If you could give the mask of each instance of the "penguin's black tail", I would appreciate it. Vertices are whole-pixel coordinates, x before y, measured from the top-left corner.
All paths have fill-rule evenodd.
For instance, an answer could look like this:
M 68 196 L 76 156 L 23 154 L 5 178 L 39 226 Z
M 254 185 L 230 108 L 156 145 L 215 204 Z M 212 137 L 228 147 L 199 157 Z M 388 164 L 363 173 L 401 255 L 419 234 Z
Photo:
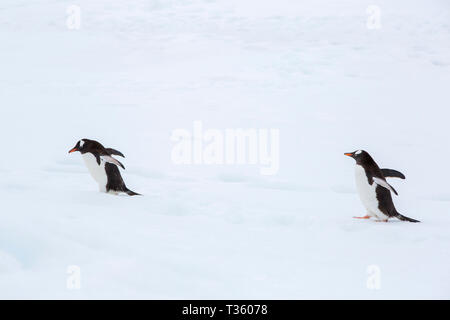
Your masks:
M 404 216 L 397 212 L 396 218 L 397 218 L 402 221 L 406 221 L 415 223 L 420 222 L 420 221 Z
M 131 196 L 142 195 L 138 193 L 132 191 L 127 188 L 125 188 L 125 193 L 126 193 L 130 196 Z

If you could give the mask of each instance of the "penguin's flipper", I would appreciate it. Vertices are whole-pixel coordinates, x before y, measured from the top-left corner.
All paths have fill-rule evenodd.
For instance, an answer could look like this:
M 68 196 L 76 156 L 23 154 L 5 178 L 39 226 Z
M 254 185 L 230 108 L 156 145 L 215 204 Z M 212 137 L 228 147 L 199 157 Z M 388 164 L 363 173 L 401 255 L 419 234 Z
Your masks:
M 100 167 L 101 162 L 101 158 L 99 154 L 96 152 L 91 153 L 93 154 L 96 159 L 97 162 Z
M 398 195 L 397 191 L 389 184 L 384 180 L 380 178 L 374 177 L 373 178 L 374 182 L 379 185 L 391 191 L 397 195 Z
M 405 175 L 398 171 L 391 169 L 381 169 L 381 171 L 385 178 L 389 177 L 396 178 L 405 179 Z
M 124 165 L 121 163 L 116 159 L 111 156 L 107 155 L 104 155 L 100 156 L 103 161 L 117 165 L 123 168 L 124 169 L 125 169 Z
M 106 148 L 105 150 L 111 155 L 115 155 L 120 156 L 124 158 L 126 157 L 119 151 L 112 148 Z

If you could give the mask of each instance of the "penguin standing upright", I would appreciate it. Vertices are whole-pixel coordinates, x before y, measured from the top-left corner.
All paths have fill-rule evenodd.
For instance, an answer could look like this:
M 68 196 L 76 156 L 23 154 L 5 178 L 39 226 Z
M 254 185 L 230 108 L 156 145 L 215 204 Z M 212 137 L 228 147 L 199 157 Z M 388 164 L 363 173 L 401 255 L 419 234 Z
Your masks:
M 118 160 L 112 157 L 112 155 L 125 156 L 120 152 L 111 148 L 105 148 L 103 145 L 96 141 L 87 139 L 83 139 L 78 141 L 74 148 L 73 148 L 68 152 L 70 153 L 78 151 L 82 154 L 84 161 L 91 175 L 97 181 L 101 192 L 117 194 L 121 192 L 125 193 L 131 196 L 140 195 L 132 191 L 127 188 L 121 176 L 118 166 L 125 168 Z
M 416 222 L 420 221 L 401 215 L 396 209 L 391 196 L 391 192 L 398 195 L 397 191 L 386 181 L 386 177 L 396 177 L 404 179 L 406 177 L 401 173 L 391 169 L 380 169 L 371 156 L 365 150 L 359 150 L 352 153 L 346 153 L 344 154 L 356 160 L 355 175 L 357 190 L 361 200 L 367 211 L 367 215 L 362 217 L 354 217 L 361 219 L 368 219 L 374 216 L 377 220 L 387 222 L 389 218 L 397 218 L 403 221 Z

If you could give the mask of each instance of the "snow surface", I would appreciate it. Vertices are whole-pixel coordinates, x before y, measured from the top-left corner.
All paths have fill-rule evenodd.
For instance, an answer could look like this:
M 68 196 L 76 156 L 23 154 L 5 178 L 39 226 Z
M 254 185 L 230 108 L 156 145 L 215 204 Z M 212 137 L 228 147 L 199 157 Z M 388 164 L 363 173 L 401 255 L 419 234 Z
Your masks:
M 367 2 L 359 0 L 274 0 L 95 0 L 57 1 L 45 0 L 2 0 L 0 4 L 0 160 L 0 298 L 30 298 L 269 299 L 329 298 L 387 299 L 400 298 L 450 298 L 450 192 L 449 188 L 450 4 L 447 0 L 379 0 Z M 280 132 L 280 170 L 276 176 L 260 176 L 259 166 L 174 165 L 171 160 L 171 131 L 180 128 L 190 129 L 197 119 L 207 128 L 278 128 Z M 393 199 L 400 213 L 423 221 L 419 224 L 392 221 L 388 223 L 351 219 L 365 213 L 355 192 L 354 161 L 342 154 L 362 148 L 370 152 L 381 166 L 402 170 L 408 180 L 389 180 L 401 195 Z M 79 154 L 66 154 L 80 138 L 93 138 L 126 154 L 124 178 L 129 188 L 146 196 L 140 197 L 115 196 L 99 193 Z M 81 29 L 72 31 L 66 27 L 67 7 L 73 4 L 81 6 Z M 68 265 L 81 267 L 81 289 L 69 290 L 66 285 Z M 381 10 L 381 29 L 367 29 L 367 6 L 376 4 Z M 377 291 L 367 286 L 369 265 L 378 266 L 381 286 Z

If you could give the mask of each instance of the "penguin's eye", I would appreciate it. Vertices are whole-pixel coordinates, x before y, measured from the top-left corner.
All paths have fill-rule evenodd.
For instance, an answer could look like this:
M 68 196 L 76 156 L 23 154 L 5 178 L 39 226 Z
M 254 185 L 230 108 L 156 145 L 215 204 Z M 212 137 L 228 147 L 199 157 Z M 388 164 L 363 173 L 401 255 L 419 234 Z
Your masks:
M 83 146 L 85 142 L 82 140 L 79 141 L 79 146 L 80 148 L 83 147 Z
M 355 152 L 355 155 L 358 155 L 362 153 L 362 152 L 363 151 L 359 150 Z

